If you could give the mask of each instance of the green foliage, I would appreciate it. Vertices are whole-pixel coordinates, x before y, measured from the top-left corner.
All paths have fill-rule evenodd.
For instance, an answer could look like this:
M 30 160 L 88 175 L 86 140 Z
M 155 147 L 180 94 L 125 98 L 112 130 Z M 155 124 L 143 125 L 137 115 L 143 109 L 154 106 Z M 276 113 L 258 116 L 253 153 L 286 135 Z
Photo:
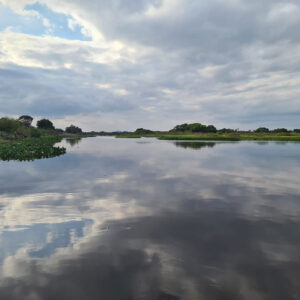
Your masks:
M 216 127 L 212 125 L 204 125 L 199 123 L 195 123 L 189 124 L 185 123 L 185 124 L 178 125 L 173 128 L 170 132 L 185 132 L 204 133 L 216 133 L 217 131 Z
M 300 136 L 292 136 L 286 135 L 282 136 L 278 135 L 273 135 L 269 134 L 271 135 L 241 135 L 240 138 L 242 140 L 248 140 L 267 141 L 298 141 L 296 142 L 300 141 Z
M 24 125 L 18 121 L 17 121 L 13 119 L 7 118 L 1 118 L 0 121 L 0 131 L 1 131 L 9 133 L 13 133 L 20 127 Z
M 256 129 L 255 132 L 256 133 L 269 133 L 270 131 L 268 128 L 264 127 L 260 127 Z
M 48 158 L 57 156 L 62 155 L 66 153 L 66 149 L 61 147 L 54 147 L 54 144 L 61 141 L 61 138 L 57 137 L 42 137 L 38 139 L 32 138 L 24 139 L 17 141 L 10 142 L 0 143 L 0 159 L 6 161 L 13 160 L 24 161 L 28 161 L 37 159 Z
M 276 128 L 278 129 L 274 129 L 273 132 L 274 133 L 288 133 L 289 131 L 285 128 Z
M 54 130 L 55 129 L 53 124 L 50 120 L 46 119 L 42 119 L 37 122 L 37 127 L 41 129 L 50 129 Z
M 62 134 L 64 133 L 64 130 L 56 128 L 55 130 L 57 132 L 55 133 Z
M 1 135 L 3 138 L 10 139 L 15 139 L 22 138 L 33 137 L 37 138 L 41 136 L 41 134 L 39 130 L 33 127 L 29 127 L 22 122 L 13 119 L 5 118 L 1 118 L 0 121 L 0 129 Z
M 80 134 L 82 133 L 82 129 L 73 125 L 70 126 L 65 129 L 66 133 L 75 134 Z
M 31 127 L 30 130 L 30 136 L 33 138 L 37 138 L 41 137 L 41 133 L 38 129 Z
M 136 128 L 135 134 L 149 134 L 153 133 L 153 131 L 146 129 L 142 128 L 138 128 L 137 130 Z
M 300 129 L 294 129 L 295 134 L 296 133 L 300 133 Z
M 18 137 L 23 137 L 21 138 L 27 137 L 31 137 L 31 128 L 29 128 L 24 125 L 25 126 L 21 126 L 16 129 L 15 134 Z
M 31 116 L 27 115 L 23 115 L 19 117 L 18 121 L 19 121 L 24 124 L 24 125 L 28 127 L 32 125 L 31 124 L 33 120 L 33 118 Z
M 218 130 L 218 133 L 224 134 L 233 133 L 235 132 L 235 130 L 227 128 L 223 128 L 223 129 Z

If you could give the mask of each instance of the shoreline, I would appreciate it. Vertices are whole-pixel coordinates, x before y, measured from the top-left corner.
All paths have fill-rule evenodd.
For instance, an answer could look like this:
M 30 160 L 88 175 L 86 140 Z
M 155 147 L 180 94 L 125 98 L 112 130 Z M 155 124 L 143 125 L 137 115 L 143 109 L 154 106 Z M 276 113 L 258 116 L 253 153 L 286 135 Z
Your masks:
M 203 141 L 207 140 L 212 141 L 291 141 L 300 142 L 300 135 L 277 135 L 271 134 L 267 135 L 267 134 L 262 135 L 252 134 L 243 134 L 227 135 L 213 134 L 209 135 L 209 134 L 202 135 L 184 134 L 180 135 L 160 134 L 154 135 L 156 134 L 147 134 L 143 135 L 131 134 L 127 134 L 125 135 L 116 135 L 115 138 L 143 138 L 141 137 L 148 138 L 156 138 L 160 140 L 192 140 L 197 141 L 195 140 Z

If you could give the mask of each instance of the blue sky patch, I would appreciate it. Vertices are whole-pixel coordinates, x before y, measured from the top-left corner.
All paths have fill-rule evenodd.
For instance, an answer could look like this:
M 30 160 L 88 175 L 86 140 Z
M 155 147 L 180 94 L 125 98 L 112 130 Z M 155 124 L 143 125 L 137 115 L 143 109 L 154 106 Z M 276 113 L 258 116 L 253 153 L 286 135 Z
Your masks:
M 0 4 L 0 31 L 3 31 L 9 29 L 14 32 L 22 33 L 27 34 L 38 36 L 49 35 L 62 38 L 71 40 L 75 40 L 90 41 L 91 39 L 85 36 L 81 33 L 82 27 L 83 26 L 77 25 L 72 28 L 74 29 L 69 28 L 68 23 L 69 20 L 75 21 L 72 17 L 67 15 L 54 12 L 44 5 L 37 3 L 31 5 L 27 5 L 25 8 L 26 11 L 33 11 L 38 13 L 41 17 L 32 15 L 27 16 L 19 15 L 14 12 L 9 8 L 5 6 Z

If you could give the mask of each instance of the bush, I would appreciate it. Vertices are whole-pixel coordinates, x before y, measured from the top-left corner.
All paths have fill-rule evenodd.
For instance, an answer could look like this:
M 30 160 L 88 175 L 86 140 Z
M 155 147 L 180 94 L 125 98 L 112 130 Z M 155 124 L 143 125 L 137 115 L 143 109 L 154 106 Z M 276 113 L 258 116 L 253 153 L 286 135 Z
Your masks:
M 212 125 L 209 125 L 207 126 L 200 123 L 194 123 L 190 124 L 184 123 L 185 124 L 178 125 L 173 128 L 170 132 L 188 132 L 201 133 L 216 133 L 217 131 L 216 127 Z
M 135 132 L 137 134 L 149 134 L 153 133 L 153 131 L 146 129 L 142 128 L 138 128 Z
M 21 126 L 17 128 L 15 132 L 15 134 L 19 137 L 29 137 L 31 136 L 31 132 L 30 128 L 23 126 Z
M 0 131 L 2 131 L 10 133 L 14 133 L 17 129 L 18 128 L 22 126 L 23 125 L 19 122 L 15 120 L 8 118 L 1 118 L 0 121 Z
M 254 131 L 257 133 L 268 133 L 271 131 L 267 128 L 265 127 L 262 127 L 258 128 Z
M 273 132 L 276 133 L 288 133 L 289 131 L 285 128 L 276 128 L 278 129 L 274 129 Z
M 56 133 L 63 134 L 65 132 L 61 129 L 55 129 Z
M 41 134 L 39 130 L 35 128 L 30 128 L 30 136 L 34 138 L 38 138 L 41 137 Z
M 235 131 L 235 130 L 227 128 L 224 128 L 217 131 L 222 134 L 234 133 Z
M 50 120 L 46 119 L 42 119 L 37 122 L 37 127 L 41 129 L 53 129 L 53 130 L 55 129 L 53 124 Z
M 295 134 L 296 133 L 300 133 L 300 129 L 294 129 Z
M 66 133 L 75 134 L 80 134 L 82 133 L 82 129 L 73 125 L 70 126 L 65 129 Z

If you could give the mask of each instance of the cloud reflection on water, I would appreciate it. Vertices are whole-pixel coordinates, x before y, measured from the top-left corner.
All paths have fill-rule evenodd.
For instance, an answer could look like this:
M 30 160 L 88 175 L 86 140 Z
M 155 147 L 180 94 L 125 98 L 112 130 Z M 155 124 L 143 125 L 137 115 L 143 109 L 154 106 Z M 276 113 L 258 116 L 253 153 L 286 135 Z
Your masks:
M 3 265 L 0 282 L 0 299 L 202 299 L 298 299 L 300 295 L 297 279 L 300 275 L 299 260 L 300 241 L 299 202 L 300 189 L 297 183 L 299 176 L 299 144 L 290 143 L 283 145 L 272 143 L 262 146 L 255 143 L 218 143 L 213 147 L 205 147 L 198 151 L 187 151 L 176 147 L 170 142 L 150 140 L 146 145 L 132 140 L 116 140 L 108 138 L 84 139 L 64 157 L 30 163 L 19 163 L 2 164 L 0 173 L 1 187 L 0 214 L 2 231 L 0 239 L 2 245 L 8 245 L 9 237 L 19 241 L 11 244 L 12 250 L 8 251 L 2 246 Z M 23 240 L 15 237 L 23 235 Z

